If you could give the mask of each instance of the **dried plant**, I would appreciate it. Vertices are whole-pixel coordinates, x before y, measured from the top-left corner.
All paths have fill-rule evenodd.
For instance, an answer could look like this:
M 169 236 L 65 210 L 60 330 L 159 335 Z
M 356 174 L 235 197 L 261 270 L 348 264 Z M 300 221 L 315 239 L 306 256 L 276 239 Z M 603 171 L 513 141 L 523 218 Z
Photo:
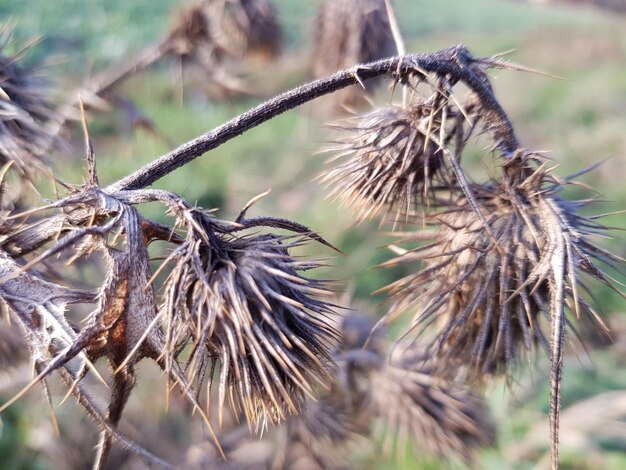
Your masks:
M 315 78 L 320 78 L 340 70 L 349 68 L 357 64 L 362 64 L 389 56 L 394 53 L 394 41 L 384 0 L 327 0 L 321 6 L 315 19 L 313 33 L 313 49 L 311 59 L 312 74 Z M 351 105 L 361 102 L 362 92 L 355 86 L 338 95 L 337 101 Z
M 324 282 L 304 277 L 300 272 L 320 266 L 315 261 L 299 259 L 288 253 L 305 240 L 271 234 L 239 234 L 242 229 L 260 224 L 302 231 L 302 227 L 287 221 L 244 219 L 244 211 L 235 224 L 226 225 L 200 210 L 185 207 L 177 216 L 180 224 L 185 225 L 187 230 L 186 240 L 167 258 L 173 268 L 165 285 L 164 312 L 168 322 L 168 343 L 174 360 L 187 344 L 193 347 L 186 366 L 191 377 L 196 377 L 199 389 L 207 376 L 209 394 L 215 372 L 219 364 L 218 397 L 220 413 L 227 398 L 235 412 L 244 414 L 251 426 L 264 428 L 267 424 L 282 421 L 287 414 L 297 413 L 305 396 L 312 397 L 313 386 L 323 386 L 328 380 L 328 361 L 335 331 L 325 318 L 331 311 L 331 305 L 315 297 L 328 295 Z
M 431 455 L 443 462 L 473 464 L 478 448 L 494 445 L 495 428 L 486 411 L 483 401 L 471 392 L 468 387 L 451 379 L 443 379 L 435 374 L 434 359 L 426 355 L 424 350 L 413 347 L 402 353 L 391 353 L 389 344 L 380 331 L 372 332 L 374 322 L 365 314 L 353 311 L 342 318 L 340 340 L 333 354 L 335 365 L 328 390 L 322 391 L 316 401 L 310 402 L 300 415 L 291 416 L 280 426 L 269 430 L 261 445 L 239 430 L 235 430 L 225 436 L 223 442 L 228 443 L 227 455 L 234 465 L 247 468 L 300 469 L 332 469 L 351 468 L 350 462 L 356 448 L 365 457 L 373 454 L 372 449 L 378 447 L 379 430 L 385 435 L 383 451 L 391 455 L 394 445 L 399 455 L 410 445 L 416 455 Z
M 211 26 L 215 42 L 223 53 L 236 57 L 255 57 L 261 60 L 269 60 L 275 58 L 279 53 L 281 48 L 282 34 L 277 18 L 276 7 L 268 0 L 208 0 L 208 7 L 210 14 Z
M 214 53 L 215 45 L 211 33 L 208 14 L 204 4 L 196 4 L 179 10 L 174 12 L 172 24 L 168 35 L 168 39 L 172 44 L 172 50 L 174 54 L 183 57 L 190 55 L 198 55 L 205 51 L 209 57 Z
M 353 118 L 347 126 L 336 126 L 343 136 L 343 140 L 329 150 L 337 154 L 327 162 L 331 164 L 348 156 L 347 161 L 326 171 L 319 179 L 331 188 L 329 195 L 342 198 L 344 205 L 355 209 L 359 220 L 373 217 L 383 210 L 396 211 L 395 220 L 407 220 L 412 211 L 419 207 L 419 201 L 426 202 L 433 198 L 428 195 L 436 188 L 450 184 L 451 178 L 445 165 L 443 148 L 440 139 L 443 134 L 447 143 L 463 125 L 466 116 L 456 107 L 447 102 L 445 95 L 436 92 L 429 100 L 418 101 L 407 106 L 395 106 L 373 110 L 370 114 Z M 454 122 L 455 129 L 443 129 Z
M 608 229 L 597 221 L 577 214 L 576 209 L 585 203 L 566 202 L 557 195 L 568 182 L 554 179 L 543 165 L 531 169 L 531 156 L 520 154 L 517 158 L 524 161 L 520 179 L 484 185 L 473 185 L 472 190 L 482 212 L 487 218 L 487 227 L 479 219 L 463 194 L 444 211 L 432 216 L 431 221 L 438 228 L 434 235 L 418 233 L 415 238 L 430 243 L 402 253 L 388 264 L 425 261 L 425 268 L 389 286 L 390 291 L 399 293 L 396 308 L 401 310 L 420 305 L 417 323 L 432 321 L 433 316 L 441 318 L 444 329 L 436 344 L 440 354 L 455 361 L 460 361 L 472 366 L 470 373 L 475 379 L 496 372 L 507 372 L 511 363 L 537 343 L 549 351 L 549 332 L 544 331 L 559 313 L 554 311 L 552 297 L 560 291 L 564 301 L 579 319 L 581 314 L 597 316 L 582 296 L 588 289 L 580 275 L 600 281 L 617 290 L 610 277 L 597 267 L 598 263 L 615 265 L 621 260 L 593 244 L 592 238 Z M 554 265 L 557 255 L 561 261 Z
M 429 454 L 443 460 L 463 462 L 469 465 L 474 461 L 476 449 L 494 444 L 495 428 L 488 416 L 483 402 L 465 386 L 450 378 L 442 378 L 435 373 L 434 359 L 415 346 L 401 352 L 398 348 L 391 352 L 380 330 L 372 335 L 373 320 L 361 313 L 351 312 L 343 319 L 341 348 L 336 352 L 335 360 L 338 366 L 336 378 L 329 392 L 323 394 L 318 404 L 305 412 L 304 417 L 295 417 L 287 424 L 302 433 L 305 428 L 311 455 L 317 455 L 322 462 L 321 468 L 334 468 L 348 457 L 349 444 L 359 435 L 372 438 L 381 433 L 385 436 L 383 444 L 386 453 L 391 453 L 394 447 L 400 455 L 410 446 L 416 455 Z M 326 429 L 320 429 L 319 422 L 328 422 Z M 368 424 L 372 420 L 376 425 L 372 433 Z M 327 432 L 333 432 L 329 443 Z M 291 447 L 291 440 L 287 440 L 287 447 Z
M 11 42 L 11 29 L 0 25 L 0 167 L 11 161 L 21 177 L 31 180 L 43 174 L 49 174 L 46 160 L 48 151 L 61 142 L 50 134 L 45 124 L 53 115 L 53 108 L 47 100 L 39 71 L 35 68 L 24 64 L 24 57 L 30 45 L 26 45 L 12 54 L 8 51 L 17 47 Z
M 4 217 L 0 223 L 0 297 L 25 333 L 37 377 L 2 408 L 8 406 L 39 382 L 51 402 L 45 381 L 55 372 L 102 433 L 95 468 L 103 468 L 113 442 L 130 449 L 150 464 L 168 467 L 167 463 L 116 431 L 136 379 L 136 365 L 143 359 L 155 362 L 201 417 L 212 436 L 216 454 L 224 453 L 209 415 L 212 386 L 217 387 L 218 425 L 226 403 L 231 412 L 244 415 L 252 431 L 265 430 L 269 425 L 288 420 L 284 443 L 297 442 L 302 456 L 279 453 L 284 462 L 315 462 L 322 467 L 340 464 L 342 451 L 326 455 L 328 445 L 342 446 L 374 419 L 402 446 L 410 440 L 415 447 L 440 456 L 471 462 L 477 447 L 491 444 L 494 432 L 481 401 L 448 370 L 462 362 L 473 379 L 509 370 L 509 365 L 537 342 L 546 346 L 551 364 L 551 415 L 552 467 L 558 467 L 558 430 L 566 303 L 575 314 L 595 314 L 583 295 L 580 274 L 614 286 L 597 262 L 619 264 L 623 261 L 594 245 L 590 238 L 606 229 L 593 218 L 577 215 L 577 204 L 563 201 L 558 192 L 569 182 L 556 179 L 542 157 L 522 148 L 507 115 L 493 93 L 485 70 L 491 67 L 518 68 L 496 58 L 476 59 L 462 45 L 430 54 L 411 54 L 358 65 L 363 56 L 352 56 L 348 69 L 282 94 L 166 154 L 106 188 L 99 184 L 92 147 L 85 128 L 88 170 L 85 184 L 65 187 L 68 193 L 42 206 Z M 181 166 L 258 125 L 308 101 L 387 74 L 403 89 L 403 102 L 358 120 L 338 146 L 351 160 L 324 176 L 364 218 L 386 210 L 395 212 L 394 222 L 415 220 L 417 214 L 438 228 L 434 235 L 420 232 L 403 236 L 410 242 L 432 240 L 427 246 L 410 247 L 389 264 L 424 263 L 415 273 L 389 286 L 397 301 L 388 318 L 410 308 L 419 311 L 410 332 L 421 331 L 430 320 L 443 319 L 432 348 L 423 351 L 415 345 L 400 355 L 367 321 L 345 319 L 342 345 L 332 325 L 327 283 L 303 275 L 324 263 L 297 256 L 291 251 L 310 240 L 333 246 L 305 226 L 277 217 L 246 218 L 255 197 L 231 224 L 169 192 L 146 188 Z M 502 174 L 489 183 L 473 183 L 466 177 L 461 163 L 462 151 L 479 130 L 502 163 Z M 103 275 L 93 290 L 35 269 L 59 259 L 67 264 L 88 259 L 100 264 Z M 84 377 L 89 374 L 100 377 L 93 363 L 104 358 L 110 366 L 110 402 L 106 413 L 90 397 Z M 175 46 L 206 34 L 193 9 L 176 42 L 167 40 L 140 61 L 144 65 Z M 139 208 L 154 202 L 175 221 L 168 226 L 142 216 Z M 153 270 L 148 245 L 155 239 L 167 243 L 172 252 Z M 368 4 L 335 17 L 368 25 L 357 12 L 380 12 Z M 119 71 L 99 81 L 94 93 L 109 89 L 127 75 Z M 468 99 L 457 99 L 456 85 L 466 87 Z M 320 394 L 319 404 L 306 406 L 314 394 Z

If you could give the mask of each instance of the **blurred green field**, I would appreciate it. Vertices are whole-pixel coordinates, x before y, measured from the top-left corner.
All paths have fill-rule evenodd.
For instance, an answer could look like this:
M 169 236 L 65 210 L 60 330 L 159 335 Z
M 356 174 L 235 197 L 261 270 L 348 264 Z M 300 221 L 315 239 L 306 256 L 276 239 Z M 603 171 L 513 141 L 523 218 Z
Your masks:
M 513 50 L 508 56 L 513 61 L 564 79 L 511 71 L 491 71 L 497 95 L 513 121 L 522 142 L 529 148 L 544 150 L 561 166 L 556 172 L 563 177 L 605 159 L 601 166 L 580 179 L 598 191 L 598 202 L 588 209 L 596 214 L 626 209 L 626 17 L 595 10 L 534 6 L 515 0 L 398 0 L 394 2 L 409 51 L 429 51 L 463 42 L 477 56 Z M 254 213 L 292 218 L 316 230 L 350 256 L 332 259 L 336 267 L 322 274 L 342 281 L 358 303 L 378 315 L 384 314 L 383 297 L 369 294 L 400 276 L 402 271 L 371 269 L 389 257 L 384 236 L 376 233 L 375 222 L 354 226 L 354 219 L 335 203 L 328 202 L 320 185 L 311 179 L 323 167 L 324 155 L 315 155 L 329 139 L 329 134 L 317 117 L 321 106 L 313 103 L 274 119 L 178 170 L 156 184 L 203 206 L 221 208 L 220 216 L 232 220 L 247 200 L 271 187 L 273 192 L 253 208 Z M 55 0 L 0 0 L 0 20 L 14 23 L 17 40 L 43 34 L 42 42 L 30 54 L 28 60 L 49 62 L 45 71 L 60 91 L 76 87 L 85 76 L 118 61 L 156 40 L 168 26 L 170 12 L 181 3 L 173 0 Z M 165 138 L 158 138 L 142 129 L 130 132 L 119 110 L 89 116 L 89 125 L 97 156 L 101 184 L 109 184 L 177 145 L 209 130 L 259 102 L 258 97 L 228 102 L 212 102 L 198 89 L 181 87 L 177 65 L 161 65 L 128 81 L 122 89 L 153 122 Z M 489 401 L 500 428 L 498 448 L 483 451 L 479 469 L 531 469 L 544 458 L 549 445 L 547 418 L 549 396 L 545 361 L 539 360 L 532 373 L 522 372 L 515 378 L 512 395 L 498 384 Z M 626 363 L 624 356 L 626 300 L 601 287 L 596 293 L 602 311 L 617 324 L 616 345 L 567 359 L 564 380 L 564 406 L 610 390 L 626 390 Z M 282 59 L 269 70 L 254 70 L 259 89 L 280 91 L 307 80 L 306 60 L 312 17 L 319 2 L 276 0 L 288 46 Z M 37 442 L 44 405 L 33 397 L 32 406 L 15 408 L 0 430 L 0 468 L 53 469 Z M 562 438 L 563 469 L 626 469 L 626 413 L 621 414 L 623 439 L 596 440 L 593 434 L 570 429 L 576 436 Z M 77 142 L 70 154 L 56 156 L 58 178 L 76 184 L 83 180 L 81 136 L 77 127 L 72 138 Z M 440 468 L 440 464 L 412 457 L 400 464 L 389 458 L 359 462 L 365 468 Z M 626 258 L 625 234 L 617 231 L 615 239 L 604 242 L 617 254 Z M 606 224 L 626 230 L 626 216 L 619 214 L 607 218 Z M 492 159 L 479 149 L 474 152 L 477 168 Z M 141 400 L 132 400 L 129 416 L 141 415 Z M 314 256 L 335 256 L 326 249 L 312 246 Z M 382 89 L 377 98 L 383 103 L 389 100 L 389 92 Z M 139 396 L 155 393 L 142 385 Z M 152 217 L 164 217 L 150 207 L 146 208 Z M 624 274 L 615 273 L 618 282 L 626 283 Z M 588 195 L 581 190 L 571 197 Z

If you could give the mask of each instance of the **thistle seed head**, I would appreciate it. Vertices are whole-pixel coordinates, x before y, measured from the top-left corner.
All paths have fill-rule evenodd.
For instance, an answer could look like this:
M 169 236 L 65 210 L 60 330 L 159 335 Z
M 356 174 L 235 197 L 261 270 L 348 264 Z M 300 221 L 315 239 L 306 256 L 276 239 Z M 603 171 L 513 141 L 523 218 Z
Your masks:
M 47 131 L 45 124 L 53 118 L 54 114 L 52 107 L 47 101 L 42 92 L 41 82 L 38 78 L 36 69 L 25 66 L 22 62 L 24 49 L 12 56 L 6 54 L 11 44 L 11 34 L 9 30 L 0 28 L 0 168 L 10 161 L 21 177 L 31 180 L 39 174 L 49 173 L 44 156 L 52 148 L 61 141 Z
M 384 446 L 389 450 L 395 446 L 397 451 L 404 452 L 411 440 L 415 452 L 425 451 L 444 460 L 460 460 L 470 466 L 475 459 L 477 450 L 482 447 L 492 446 L 495 441 L 495 427 L 488 414 L 483 400 L 473 394 L 468 387 L 436 375 L 437 366 L 432 359 L 423 353 L 405 353 L 391 355 L 381 368 L 373 370 L 371 374 L 371 392 L 369 400 L 369 412 L 379 420 L 378 424 L 385 435 Z
M 216 44 L 225 52 L 235 57 L 253 56 L 263 60 L 269 60 L 275 58 L 280 53 L 282 38 L 281 28 L 278 22 L 276 8 L 269 0 L 209 0 L 209 7 L 212 30 Z
M 201 4 L 179 9 L 175 14 L 168 38 L 174 53 L 179 56 L 184 56 L 198 54 L 200 50 L 207 49 L 212 52 L 214 45 L 211 35 L 209 21 L 205 6 Z
M 393 55 L 395 47 L 384 0 L 327 0 L 322 5 L 319 10 L 314 23 L 314 36 L 311 62 L 313 76 L 319 78 L 327 76 L 341 70 L 350 68 L 356 64 L 362 64 Z M 356 104 L 362 102 L 362 90 L 356 85 L 336 94 L 338 101 L 348 104 Z
M 304 396 L 310 395 L 316 385 L 326 386 L 328 382 L 328 363 L 336 334 L 327 317 L 331 312 L 330 304 L 317 298 L 329 294 L 324 282 L 303 277 L 302 272 L 319 266 L 316 262 L 299 259 L 290 255 L 289 250 L 303 243 L 303 239 L 269 234 L 238 234 L 201 212 L 194 211 L 186 241 L 171 256 L 176 263 L 167 283 L 165 307 L 174 324 L 168 330 L 178 332 L 173 351 L 179 351 L 187 344 L 193 344 L 187 367 L 200 386 L 209 369 L 208 382 L 219 364 L 218 394 L 220 415 L 226 398 L 236 413 L 244 413 L 251 426 L 257 427 L 281 421 L 289 413 L 298 413 Z
M 438 333 L 434 345 L 437 354 L 455 363 L 469 365 L 468 378 L 479 379 L 492 374 L 508 372 L 515 361 L 530 352 L 535 345 L 541 345 L 553 358 L 562 353 L 562 340 L 557 331 L 570 324 L 563 312 L 564 304 L 579 317 L 581 313 L 597 318 L 596 313 L 581 294 L 586 288 L 579 274 L 596 279 L 617 290 L 607 275 L 596 265 L 598 261 L 614 265 L 623 261 L 591 243 L 591 238 L 606 229 L 593 218 L 586 218 L 576 213 L 576 203 L 565 202 L 557 194 L 563 186 L 541 166 L 532 170 L 528 165 L 514 178 L 509 176 L 500 182 L 488 185 L 473 185 L 471 189 L 487 225 L 481 221 L 465 195 L 460 196 L 447 210 L 432 217 L 431 222 L 437 226 L 436 234 L 425 244 L 402 254 L 387 264 L 425 262 L 423 269 L 398 281 L 387 288 L 396 298 L 395 312 L 417 307 L 418 313 L 413 327 L 439 321 Z M 423 234 L 416 234 L 414 241 L 425 241 Z
M 444 178 L 443 151 L 429 135 L 438 135 L 438 127 L 442 124 L 433 118 L 433 108 L 424 102 L 405 108 L 395 106 L 376 110 L 362 117 L 354 118 L 354 126 L 341 128 L 346 135 L 334 150 L 338 153 L 330 162 L 348 157 L 348 160 L 322 174 L 319 179 L 331 187 L 330 195 L 341 199 L 345 205 L 355 208 L 359 221 L 374 216 L 383 210 L 396 211 L 396 220 L 408 217 L 409 213 L 421 199 L 428 198 L 428 194 L 435 184 Z

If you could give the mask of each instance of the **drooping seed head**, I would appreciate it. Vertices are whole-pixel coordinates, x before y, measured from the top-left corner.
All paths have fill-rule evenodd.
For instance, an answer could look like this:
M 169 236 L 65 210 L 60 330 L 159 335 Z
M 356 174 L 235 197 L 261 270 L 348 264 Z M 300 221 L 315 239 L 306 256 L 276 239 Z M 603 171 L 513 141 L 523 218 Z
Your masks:
M 374 216 L 382 211 L 396 211 L 396 220 L 407 216 L 419 201 L 428 198 L 428 194 L 433 185 L 444 177 L 443 152 L 430 136 L 438 135 L 441 123 L 433 118 L 433 108 L 428 104 L 422 103 L 406 108 L 393 106 L 376 110 L 362 117 L 355 118 L 351 127 L 340 128 L 345 135 L 334 149 L 338 154 L 330 160 L 348 159 L 321 175 L 320 180 L 331 187 L 330 195 L 341 199 L 345 205 L 355 208 L 359 221 Z
M 211 34 L 209 21 L 206 9 L 204 5 L 201 4 L 183 8 L 176 12 L 173 21 L 168 37 L 174 54 L 182 57 L 201 54 L 203 50 L 208 50 L 210 56 L 213 52 L 214 44 Z
M 394 43 L 384 0 L 327 0 L 322 4 L 315 19 L 313 32 L 312 71 L 314 77 L 319 78 L 327 76 L 344 69 L 393 55 L 395 50 Z M 338 101 L 351 105 L 361 102 L 362 90 L 356 85 L 334 95 Z
M 423 353 L 405 353 L 392 355 L 380 368 L 371 371 L 371 394 L 369 400 L 369 411 L 378 421 L 378 428 L 385 434 L 384 445 L 390 452 L 394 446 L 401 456 L 410 444 L 416 456 L 424 452 L 444 460 L 461 461 L 469 465 L 475 461 L 478 448 L 492 446 L 495 441 L 495 426 L 487 413 L 484 401 L 472 392 L 468 387 L 453 380 L 443 378 L 436 373 L 438 367 L 432 358 Z
M 303 243 L 303 239 L 267 234 L 236 235 L 205 214 L 196 211 L 192 216 L 187 239 L 172 256 L 176 263 L 167 283 L 165 307 L 173 323 L 168 329 L 177 332 L 175 351 L 187 344 L 193 345 L 188 365 L 200 387 L 208 370 L 208 383 L 219 366 L 219 412 L 227 400 L 236 413 L 244 413 L 250 425 L 257 427 L 281 421 L 287 414 L 298 413 L 304 396 L 310 395 L 316 385 L 325 386 L 328 380 L 328 363 L 335 333 L 326 316 L 332 311 L 330 305 L 319 298 L 328 294 L 324 282 L 303 277 L 302 271 L 317 267 L 318 263 L 290 256 L 289 250 Z
M 434 323 L 438 324 L 434 350 L 452 363 L 468 365 L 468 378 L 477 379 L 494 374 L 507 373 L 517 360 L 527 355 L 535 345 L 541 345 L 552 358 L 555 338 L 551 336 L 556 329 L 570 324 L 563 312 L 564 304 L 578 316 L 582 314 L 598 317 L 581 293 L 587 290 L 579 274 L 597 279 L 615 289 L 611 281 L 596 264 L 600 262 L 618 263 L 622 260 L 592 244 L 591 237 L 605 229 L 592 218 L 584 218 L 576 213 L 576 204 L 566 202 L 558 196 L 561 185 L 541 167 L 532 172 L 526 167 L 526 175 L 517 181 L 507 179 L 488 185 L 473 185 L 471 189 L 486 223 L 485 227 L 465 195 L 461 195 L 448 209 L 432 217 L 431 221 L 437 228 L 435 235 L 416 234 L 414 240 L 427 242 L 394 258 L 389 264 L 423 262 L 425 267 L 386 288 L 396 297 L 395 312 L 418 308 L 414 326 Z
M 268 0 L 209 0 L 209 7 L 211 26 L 215 41 L 221 50 L 235 57 L 253 56 L 263 60 L 269 60 L 275 58 L 280 52 L 282 39 L 282 35 L 275 6 Z

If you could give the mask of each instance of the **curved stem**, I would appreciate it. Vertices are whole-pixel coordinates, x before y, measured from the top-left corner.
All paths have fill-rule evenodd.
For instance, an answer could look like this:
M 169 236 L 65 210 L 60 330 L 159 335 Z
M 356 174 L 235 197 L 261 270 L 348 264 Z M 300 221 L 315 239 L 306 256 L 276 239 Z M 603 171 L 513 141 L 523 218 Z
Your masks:
M 348 86 L 386 75 L 392 75 L 401 82 L 417 74 L 432 73 L 466 85 L 476 94 L 483 112 L 483 119 L 492 135 L 495 148 L 501 151 L 505 158 L 510 158 L 520 146 L 509 118 L 495 96 L 484 70 L 489 64 L 474 58 L 464 46 L 460 45 L 432 53 L 413 54 L 385 59 L 367 64 L 355 65 L 352 69 L 338 72 L 332 76 L 311 82 L 281 94 L 234 118 L 222 125 L 178 147 L 104 189 L 108 193 L 145 188 L 182 166 L 251 129 L 295 107 Z M 56 235 L 63 225 L 63 216 L 56 216 L 42 220 L 36 230 L 28 230 L 11 234 L 1 245 L 11 256 L 22 256 L 32 251 Z M 83 214 L 78 211 L 71 217 L 78 221 L 90 217 L 88 213 Z
M 432 53 L 415 54 L 385 59 L 362 65 L 357 65 L 352 69 L 339 72 L 329 77 L 311 82 L 281 94 L 238 116 L 213 130 L 182 145 L 108 187 L 106 192 L 112 192 L 145 188 L 171 172 L 198 157 L 249 130 L 289 110 L 314 99 L 354 84 L 389 74 L 395 74 L 402 79 L 419 72 L 430 72 L 462 82 L 475 92 L 485 113 L 485 120 L 493 134 L 495 146 L 508 157 L 520 146 L 508 117 L 496 98 L 490 85 L 481 67 L 464 46 L 457 46 Z

